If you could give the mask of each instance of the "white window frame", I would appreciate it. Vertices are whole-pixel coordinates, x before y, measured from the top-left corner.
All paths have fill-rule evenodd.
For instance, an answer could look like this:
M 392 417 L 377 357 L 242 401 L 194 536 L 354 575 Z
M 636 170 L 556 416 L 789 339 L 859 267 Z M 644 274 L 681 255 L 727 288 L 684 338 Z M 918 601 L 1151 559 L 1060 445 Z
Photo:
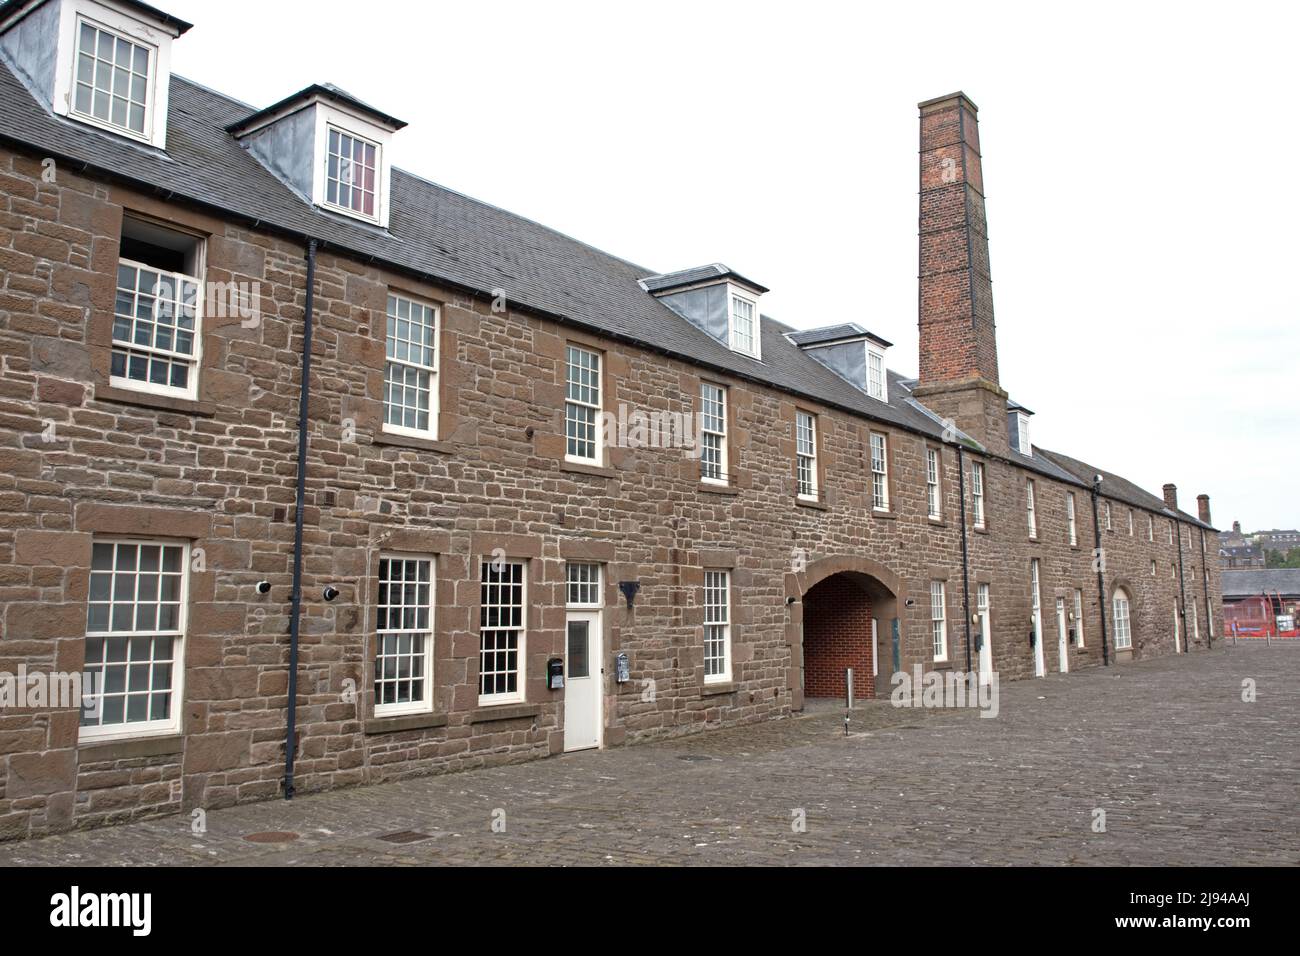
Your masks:
M 1067 507 L 1068 541 L 1070 546 L 1074 547 L 1078 545 L 1077 525 L 1076 516 L 1076 502 L 1074 493 L 1068 491 L 1066 503 Z
M 483 619 L 483 589 L 493 584 L 501 585 L 500 580 L 493 582 L 485 581 L 485 569 L 492 566 L 495 558 L 485 556 L 480 560 L 479 595 L 480 621 L 477 631 L 479 638 L 478 700 L 480 707 L 526 701 L 526 672 L 528 624 L 529 562 L 525 559 L 504 559 L 501 567 L 518 567 L 520 571 L 520 622 L 517 627 L 485 626 Z M 514 631 L 516 635 L 515 643 L 516 663 L 514 671 L 516 675 L 516 691 L 483 693 L 483 640 L 485 631 Z M 513 606 L 499 604 L 495 607 Z M 509 673 L 495 671 L 492 673 Z
M 1029 416 L 1023 412 L 1017 412 L 1017 440 L 1019 452 L 1027 457 L 1032 457 L 1032 444 L 1030 440 L 1029 427 Z
M 126 351 L 162 356 L 170 360 L 185 360 L 191 366 L 185 389 L 112 374 L 110 365 L 110 385 L 117 388 L 150 394 L 194 400 L 198 398 L 198 387 L 203 355 L 203 327 L 206 293 L 205 285 L 201 278 L 180 272 L 173 272 L 119 256 L 118 268 L 123 266 L 137 270 L 137 286 L 141 269 L 160 275 L 159 283 L 155 283 L 155 289 L 165 280 L 175 282 L 175 292 L 169 304 L 173 309 L 180 304 L 179 294 L 183 282 L 195 283 L 196 287 L 194 308 L 193 353 L 189 355 L 152 346 L 142 346 L 126 342 L 119 343 L 110 329 L 109 355 L 119 346 Z M 200 267 L 195 271 L 204 272 L 204 246 L 201 240 L 196 240 L 198 247 L 196 262 Z M 116 298 L 119 288 L 116 267 L 114 273 L 114 326 L 117 316 Z M 155 296 L 155 316 L 161 299 Z M 138 302 L 138 291 L 133 302 Z
M 1115 629 L 1115 650 L 1131 650 L 1132 644 L 1130 609 L 1130 600 L 1126 591 L 1121 588 L 1116 591 L 1112 600 Z
M 731 572 L 727 569 L 705 569 L 703 590 L 704 622 L 703 636 L 704 644 L 704 683 L 726 683 L 732 681 L 732 641 L 730 608 L 732 600 L 731 587 Z M 716 654 L 710 654 L 710 645 L 720 646 L 722 654 L 720 670 L 709 674 L 710 662 L 719 660 Z M 724 597 L 722 604 L 711 600 L 711 595 L 716 595 L 720 589 Z
M 1167 527 L 1167 541 L 1171 547 L 1174 543 L 1174 522 L 1170 520 Z
M 1128 532 L 1131 537 L 1135 535 L 1134 511 L 1131 507 L 1128 512 Z
M 1082 589 L 1077 588 L 1073 590 L 1073 602 L 1075 617 L 1075 621 L 1076 647 L 1081 648 L 1085 647 L 1083 604 Z
M 884 433 L 871 432 L 869 437 L 872 483 L 871 489 L 872 499 L 872 511 L 882 513 L 888 513 L 890 509 L 889 480 L 888 438 Z
M 761 323 L 756 297 L 743 293 L 734 286 L 728 286 L 728 344 L 732 350 L 756 359 L 761 358 Z M 749 342 L 747 348 L 739 327 L 741 318 L 748 309 L 749 333 Z
M 599 610 L 603 608 L 603 566 L 595 562 L 576 562 L 572 561 L 565 564 L 565 605 L 567 609 L 584 610 Z M 584 600 L 584 591 L 588 592 L 587 599 Z
M 1113 531 L 1111 505 L 1109 501 L 1103 501 L 1104 520 L 1105 530 L 1109 531 Z
M 817 416 L 812 413 L 796 409 L 795 431 L 796 435 L 796 478 L 798 499 L 808 501 L 817 501 L 819 496 Z
M 434 660 L 436 601 L 436 556 L 425 554 L 380 553 L 380 561 L 394 562 L 418 562 L 428 565 L 428 604 L 422 608 L 427 616 L 427 628 L 388 627 L 381 630 L 378 626 L 378 617 L 381 608 L 407 608 L 404 603 L 394 604 L 390 598 L 389 603 L 381 605 L 377 594 L 374 660 L 375 672 L 373 680 L 373 711 L 376 718 L 431 712 L 433 708 Z M 419 639 L 423 645 L 420 655 L 423 667 L 423 692 L 419 699 L 385 704 L 380 702 L 380 662 L 382 658 L 404 656 L 399 654 L 389 655 L 381 654 L 383 638 L 391 635 L 396 637 L 409 636 L 414 640 Z M 385 582 L 377 570 L 376 576 L 381 589 Z M 410 605 L 418 611 L 421 605 Z
M 322 172 L 324 188 L 322 203 L 324 208 L 370 222 L 378 222 L 383 182 L 383 144 L 358 133 L 340 124 L 328 123 L 326 127 L 325 157 L 327 162 Z M 341 167 L 338 176 L 331 177 L 329 171 L 329 161 L 331 157 L 329 138 L 333 133 L 372 148 L 374 152 L 374 167 L 373 214 L 329 199 L 329 188 L 332 177 L 338 184 L 340 191 L 344 186 Z M 361 189 L 350 179 L 345 185 L 351 190 Z M 352 164 L 353 160 L 343 157 L 340 152 L 340 158 Z
M 971 483 L 973 524 L 975 529 L 985 529 L 985 468 L 982 462 L 972 461 Z
M 167 122 L 170 82 L 170 47 L 174 34 L 105 5 L 77 0 L 65 0 L 60 7 L 52 105 L 53 113 L 162 150 L 166 147 Z M 75 109 L 76 74 L 80 49 L 80 26 L 82 22 L 148 49 L 150 53 L 149 75 L 146 81 L 144 132 L 140 133 L 82 113 Z
M 391 169 L 390 151 L 387 147 L 392 133 L 358 114 L 335 103 L 317 101 L 314 105 L 316 122 L 312 193 L 312 203 L 324 210 L 385 228 L 389 225 Z M 372 216 L 327 201 L 327 188 L 330 127 L 373 146 L 376 150 L 376 213 Z
M 385 357 L 382 432 L 404 435 L 436 441 L 439 431 L 440 398 L 441 334 L 441 322 L 440 307 L 430 302 L 389 290 L 386 307 L 385 328 Z M 423 371 L 429 375 L 429 429 L 389 423 L 387 419 L 390 407 L 388 370 L 390 365 L 399 365 L 406 369 L 413 369 L 417 375 Z M 388 333 L 387 326 L 390 321 L 395 324 L 401 321 L 396 311 L 402 302 L 407 302 L 409 309 L 419 308 L 432 313 L 433 327 L 433 366 L 421 362 L 391 357 L 388 353 L 393 343 L 392 335 Z
M 938 580 L 931 580 L 931 632 L 933 659 L 937 662 L 947 661 L 948 647 L 946 620 L 946 582 Z
M 1149 542 L 1154 542 L 1154 528 L 1153 517 L 1148 513 L 1148 538 Z
M 869 396 L 883 402 L 887 401 L 887 372 L 883 350 L 866 344 L 866 362 L 867 392 Z
M 598 351 L 567 342 L 565 361 L 565 462 L 600 466 L 604 462 L 603 430 L 601 418 L 603 407 L 603 369 L 602 354 Z M 586 425 L 580 418 L 570 414 L 572 410 L 584 409 L 590 412 L 593 436 L 590 440 L 592 453 L 590 457 L 570 452 L 570 442 L 575 439 L 571 432 L 572 427 Z M 586 383 L 574 378 L 575 369 L 579 372 L 589 372 L 592 380 Z M 591 359 L 591 365 L 574 364 L 574 357 Z M 584 391 L 594 391 L 595 401 L 584 395 Z
M 1026 480 L 1026 501 L 1028 530 L 1030 539 L 1036 539 L 1038 535 L 1038 529 L 1036 515 L 1035 484 L 1033 480 Z
M 928 518 L 932 520 L 942 520 L 941 467 L 940 453 L 938 449 L 927 446 L 926 451 L 927 512 Z
M 728 390 L 726 386 L 703 380 L 699 391 L 700 413 L 700 451 L 701 481 L 711 484 L 730 485 L 727 432 L 728 420 Z M 718 457 L 717 463 L 705 461 L 706 436 L 717 437 Z M 720 411 L 710 415 L 709 409 L 716 406 Z M 716 398 L 710 394 L 710 390 L 716 392 Z
M 78 725 L 79 740 L 101 742 L 173 735 L 181 733 L 184 702 L 185 653 L 188 629 L 188 607 L 191 567 L 190 542 L 172 539 L 111 536 L 95 536 L 92 545 L 112 545 L 115 560 L 118 545 L 131 545 L 137 547 L 136 592 L 131 603 L 136 606 L 139 587 L 138 550 L 140 546 L 181 549 L 177 628 L 173 630 L 110 630 L 91 631 L 89 626 L 90 596 L 88 592 L 86 625 L 83 629 L 83 641 L 93 638 L 128 640 L 132 638 L 166 636 L 172 637 L 170 702 L 168 719 L 93 725 Z M 102 670 L 95 689 L 96 697 L 105 690 Z M 150 690 L 152 694 L 152 656 L 150 666 Z M 113 594 L 117 584 L 114 579 L 110 584 Z M 130 671 L 128 666 L 127 686 L 129 690 Z M 89 671 L 83 666 L 83 677 Z M 83 698 L 89 696 L 83 687 Z M 103 701 L 98 702 L 102 714 Z

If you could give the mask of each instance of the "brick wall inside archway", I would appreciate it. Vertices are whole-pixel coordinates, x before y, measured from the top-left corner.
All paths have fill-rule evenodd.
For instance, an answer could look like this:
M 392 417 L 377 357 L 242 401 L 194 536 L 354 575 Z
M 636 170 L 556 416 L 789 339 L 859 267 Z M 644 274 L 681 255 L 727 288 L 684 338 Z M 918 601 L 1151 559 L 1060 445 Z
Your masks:
M 874 698 L 874 681 L 872 675 L 871 621 L 873 612 L 870 599 L 865 590 L 844 576 L 837 574 L 818 583 L 803 596 L 804 694 L 810 698 L 843 698 L 845 693 L 845 668 L 854 668 L 855 698 Z

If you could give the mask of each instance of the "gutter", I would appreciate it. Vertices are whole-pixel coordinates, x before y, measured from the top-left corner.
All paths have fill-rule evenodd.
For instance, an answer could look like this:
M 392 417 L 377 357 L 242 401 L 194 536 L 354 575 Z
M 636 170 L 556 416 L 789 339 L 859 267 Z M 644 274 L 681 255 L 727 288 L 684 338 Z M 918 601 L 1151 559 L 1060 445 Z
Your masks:
M 296 751 L 296 714 L 301 608 L 305 488 L 307 464 L 311 358 L 314 318 L 314 289 L 317 243 L 316 238 L 308 238 L 306 244 L 306 288 L 302 366 L 298 426 L 298 441 L 292 588 L 290 625 L 290 646 L 284 786 L 284 796 L 287 801 L 294 796 L 293 774 Z
M 959 473 L 959 488 L 960 504 L 959 513 L 961 529 L 962 580 L 964 618 L 965 622 L 965 660 L 967 673 L 972 672 L 971 629 L 971 616 L 969 606 L 969 573 L 968 536 L 965 501 L 964 464 L 963 446 L 957 444 L 957 457 Z M 983 631 L 981 631 L 981 644 L 983 637 Z

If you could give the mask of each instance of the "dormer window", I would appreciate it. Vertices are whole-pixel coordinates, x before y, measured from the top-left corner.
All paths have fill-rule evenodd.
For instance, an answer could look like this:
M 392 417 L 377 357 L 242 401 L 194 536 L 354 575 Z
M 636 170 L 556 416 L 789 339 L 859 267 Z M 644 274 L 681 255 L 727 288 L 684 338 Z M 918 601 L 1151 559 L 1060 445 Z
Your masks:
M 0 12 L 0 45 L 6 60 L 37 99 L 50 113 L 161 149 L 165 149 L 170 78 L 170 51 L 172 41 L 190 29 L 190 24 L 143 3 L 108 0 L 31 0 L 25 3 L 7 3 Z
M 152 50 L 79 16 L 73 110 L 78 116 L 142 137 L 146 135 L 151 76 Z
M 671 310 L 734 352 L 761 361 L 761 318 L 758 299 L 768 290 L 719 263 L 641 279 L 639 285 Z
M 328 140 L 325 201 L 328 205 L 372 219 L 376 216 L 376 201 L 379 173 L 378 158 L 381 147 L 330 125 L 328 132 Z
M 1007 409 L 1008 440 L 1014 450 L 1027 457 L 1032 457 L 1033 451 L 1029 430 L 1029 419 L 1033 412 L 1013 401 L 1008 401 Z
M 756 325 L 755 318 L 756 306 L 754 301 L 732 291 L 730 298 L 731 306 L 730 345 L 732 349 L 754 357 L 758 357 Z
M 1017 424 L 1018 446 L 1021 453 L 1027 456 L 1032 456 L 1032 447 L 1029 435 L 1029 419 L 1028 415 L 1022 412 L 1017 412 Z
M 883 350 L 877 349 L 868 344 L 867 351 L 867 391 L 870 396 L 882 401 L 886 401 L 885 368 Z
M 318 84 L 304 89 L 227 127 L 244 147 L 303 200 L 323 209 L 387 228 L 389 218 L 391 170 L 388 147 L 394 133 L 407 124 L 365 104 L 336 86 Z

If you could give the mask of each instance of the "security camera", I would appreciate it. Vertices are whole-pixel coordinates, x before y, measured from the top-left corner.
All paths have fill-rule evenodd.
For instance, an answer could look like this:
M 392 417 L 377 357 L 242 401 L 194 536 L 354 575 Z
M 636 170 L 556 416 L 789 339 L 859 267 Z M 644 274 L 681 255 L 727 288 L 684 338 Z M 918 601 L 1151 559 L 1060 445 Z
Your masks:
M 269 581 L 262 580 L 258 582 L 256 586 L 257 592 L 260 594 L 267 594 L 271 589 L 271 585 Z
M 915 599 L 909 598 L 904 601 L 906 607 L 910 608 L 915 606 Z
M 328 602 L 333 601 L 340 593 L 338 589 L 332 586 L 326 586 L 323 592 L 324 600 Z
M 796 603 L 796 597 L 792 596 L 788 596 L 786 599 L 786 605 L 790 606 Z

